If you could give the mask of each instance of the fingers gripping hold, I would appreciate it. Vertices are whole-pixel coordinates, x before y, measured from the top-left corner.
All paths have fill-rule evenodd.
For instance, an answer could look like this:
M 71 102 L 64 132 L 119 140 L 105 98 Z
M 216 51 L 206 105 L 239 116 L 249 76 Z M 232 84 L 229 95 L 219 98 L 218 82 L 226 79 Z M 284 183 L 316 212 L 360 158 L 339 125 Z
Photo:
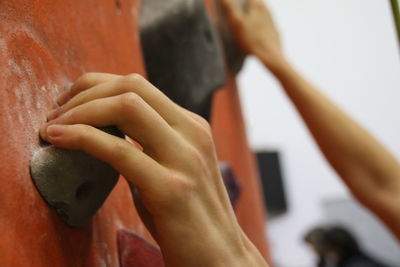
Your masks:
M 113 80 L 118 78 L 122 76 L 119 75 L 99 73 L 93 73 L 95 72 L 91 73 L 87 73 L 83 75 L 75 81 L 72 85 L 67 88 L 66 88 L 65 92 L 60 95 L 57 99 L 57 101 L 58 105 L 62 105 L 64 104 L 70 99 L 79 93 L 99 84 Z
M 162 167 L 155 161 L 145 154 L 134 145 L 123 139 L 106 133 L 89 125 L 76 124 L 74 125 L 52 125 L 48 127 L 47 132 L 49 139 L 55 146 L 70 149 L 81 150 L 109 164 L 139 188 L 149 188 L 154 187 L 154 184 L 148 184 L 156 181 L 157 177 L 161 177 L 162 171 Z M 153 175 L 158 172 L 160 175 Z M 152 173 L 147 172 L 151 169 Z
M 166 96 L 141 76 L 137 74 L 133 74 L 125 76 L 94 74 L 89 74 L 86 76 L 82 76 L 69 92 L 64 93 L 69 98 L 66 103 L 57 109 L 48 114 L 48 119 L 51 120 L 56 118 L 62 114 L 75 107 L 97 99 L 112 97 L 127 93 L 134 93 L 138 95 L 156 111 L 169 123 L 172 124 L 179 122 L 182 115 L 178 106 L 174 103 Z M 107 80 L 106 82 L 100 83 L 88 88 L 84 87 L 101 80 Z

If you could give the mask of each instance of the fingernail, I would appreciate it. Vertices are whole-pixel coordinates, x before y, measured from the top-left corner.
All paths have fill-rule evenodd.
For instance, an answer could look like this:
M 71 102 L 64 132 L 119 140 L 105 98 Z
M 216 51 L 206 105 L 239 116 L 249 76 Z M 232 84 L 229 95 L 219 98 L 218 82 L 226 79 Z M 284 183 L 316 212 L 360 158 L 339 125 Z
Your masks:
M 64 92 L 59 95 L 56 101 L 59 106 L 60 104 L 60 106 L 64 104 L 68 101 L 70 93 L 70 90 L 73 85 L 73 83 L 68 83 L 68 84 L 64 86 Z
M 47 117 L 47 121 L 49 121 L 55 119 L 57 116 L 58 118 L 59 112 L 60 114 L 60 110 L 61 109 L 57 108 L 53 110 L 49 112 L 48 111 Z
M 50 138 L 55 138 L 59 137 L 63 135 L 65 131 L 65 126 L 59 125 L 51 125 L 47 127 L 47 136 Z
M 47 134 L 46 132 L 48 124 L 47 122 L 46 124 L 42 125 L 39 130 L 39 133 L 41 137 L 43 140 L 47 140 Z
M 60 94 L 56 100 L 57 104 L 60 106 L 66 103 L 68 99 L 69 95 L 69 91 L 65 91 L 67 92 L 63 92 L 61 95 Z

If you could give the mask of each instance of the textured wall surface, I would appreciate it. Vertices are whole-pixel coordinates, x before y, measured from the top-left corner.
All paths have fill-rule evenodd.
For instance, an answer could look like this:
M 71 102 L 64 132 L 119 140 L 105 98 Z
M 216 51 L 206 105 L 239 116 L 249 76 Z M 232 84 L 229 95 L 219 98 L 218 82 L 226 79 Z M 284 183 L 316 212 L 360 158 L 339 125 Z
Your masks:
M 54 100 L 65 84 L 75 79 L 85 72 L 91 71 L 127 74 L 133 72 L 143 73 L 143 67 L 138 40 L 136 19 L 139 1 L 118 1 L 76 0 L 72 1 L 50 0 L 30 1 L 14 0 L 0 2 L 0 124 L 1 128 L 0 151 L 0 262 L 5 266 L 118 266 L 117 237 L 116 231 L 123 226 L 141 234 L 147 236 L 136 214 L 128 187 L 122 179 L 93 220 L 83 228 L 73 229 L 66 226 L 40 196 L 33 185 L 29 172 L 29 162 L 32 152 L 39 147 L 38 130 L 48 110 L 55 105 Z
M 38 129 L 45 120 L 45 115 L 55 104 L 54 100 L 65 84 L 74 80 L 82 74 L 90 71 L 124 74 L 135 72 L 145 74 L 139 46 L 137 20 L 139 9 L 139 0 L 69 0 L 0 0 L 0 193 L 0 262 L 3 266 L 118 266 L 117 231 L 122 228 L 126 228 L 151 242 L 151 238 L 137 216 L 127 184 L 122 178 L 103 206 L 90 222 L 81 228 L 70 228 L 62 222 L 53 209 L 48 206 L 35 189 L 29 174 L 29 162 L 32 152 L 42 146 L 38 137 Z M 253 160 L 247 146 L 240 109 L 233 80 L 229 86 L 219 94 L 214 103 L 213 117 L 217 147 L 222 160 L 230 161 L 242 182 L 244 191 L 238 204 L 238 218 L 243 227 L 265 256 L 267 251 L 263 227 L 264 217 Z

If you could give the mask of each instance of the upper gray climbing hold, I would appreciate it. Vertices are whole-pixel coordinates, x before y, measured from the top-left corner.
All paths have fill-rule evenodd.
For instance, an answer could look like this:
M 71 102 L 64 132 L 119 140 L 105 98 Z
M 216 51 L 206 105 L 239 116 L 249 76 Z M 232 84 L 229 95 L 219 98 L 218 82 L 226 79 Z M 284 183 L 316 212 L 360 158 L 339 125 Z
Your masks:
M 219 0 L 214 0 L 215 4 L 217 8 L 217 22 L 219 33 L 221 37 L 225 53 L 227 64 L 230 70 L 234 73 L 238 73 L 241 69 L 243 65 L 246 55 L 239 46 L 235 37 L 225 13 L 224 12 Z M 247 4 L 247 0 L 232 0 L 236 5 L 242 9 L 245 10 Z
M 225 83 L 225 70 L 223 50 L 216 30 L 210 20 L 202 0 L 147 0 L 142 2 L 142 10 L 140 20 L 141 41 L 147 73 L 150 81 L 174 101 L 184 107 L 207 118 L 210 114 L 212 93 Z

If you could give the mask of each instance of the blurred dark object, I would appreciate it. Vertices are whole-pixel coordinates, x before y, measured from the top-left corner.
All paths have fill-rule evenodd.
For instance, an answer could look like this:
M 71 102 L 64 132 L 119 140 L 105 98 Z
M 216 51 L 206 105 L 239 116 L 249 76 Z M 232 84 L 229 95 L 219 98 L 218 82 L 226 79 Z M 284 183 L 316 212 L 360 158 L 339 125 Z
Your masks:
M 391 0 L 391 4 L 394 18 L 395 26 L 396 26 L 399 43 L 400 45 L 400 5 L 398 0 Z
M 263 152 L 257 152 L 256 155 L 258 163 L 259 171 L 263 189 L 264 197 L 265 202 L 269 216 L 273 216 L 280 215 L 287 212 L 288 208 L 282 174 L 280 162 L 279 152 L 275 151 L 265 151 Z
M 237 202 L 240 196 L 241 190 L 241 188 L 238 180 L 233 170 L 232 169 L 231 165 L 225 162 L 220 162 L 219 165 L 223 180 L 225 186 L 227 190 L 231 204 L 235 208 Z
M 141 41 L 147 73 L 150 81 L 176 103 L 204 117 L 209 120 L 213 92 L 222 86 L 225 81 L 225 66 L 222 46 L 216 31 L 208 15 L 202 0 L 147 0 L 142 2 L 142 10 L 140 20 L 140 29 Z
M 386 267 L 388 266 L 377 261 L 362 251 L 355 237 L 346 229 L 344 227 L 335 225 L 336 226 L 317 227 L 309 231 L 304 237 L 304 241 L 310 245 L 319 258 L 317 265 L 319 267 L 326 267 L 330 266 L 343 267 Z
M 224 12 L 223 8 L 220 3 L 220 0 L 216 0 L 214 1 L 217 11 L 217 19 L 218 29 L 223 43 L 225 54 L 226 59 L 229 69 L 234 73 L 238 73 L 241 69 L 243 65 L 246 55 L 239 46 L 231 29 L 231 26 Z M 239 6 L 244 10 L 248 0 L 232 0 Z

